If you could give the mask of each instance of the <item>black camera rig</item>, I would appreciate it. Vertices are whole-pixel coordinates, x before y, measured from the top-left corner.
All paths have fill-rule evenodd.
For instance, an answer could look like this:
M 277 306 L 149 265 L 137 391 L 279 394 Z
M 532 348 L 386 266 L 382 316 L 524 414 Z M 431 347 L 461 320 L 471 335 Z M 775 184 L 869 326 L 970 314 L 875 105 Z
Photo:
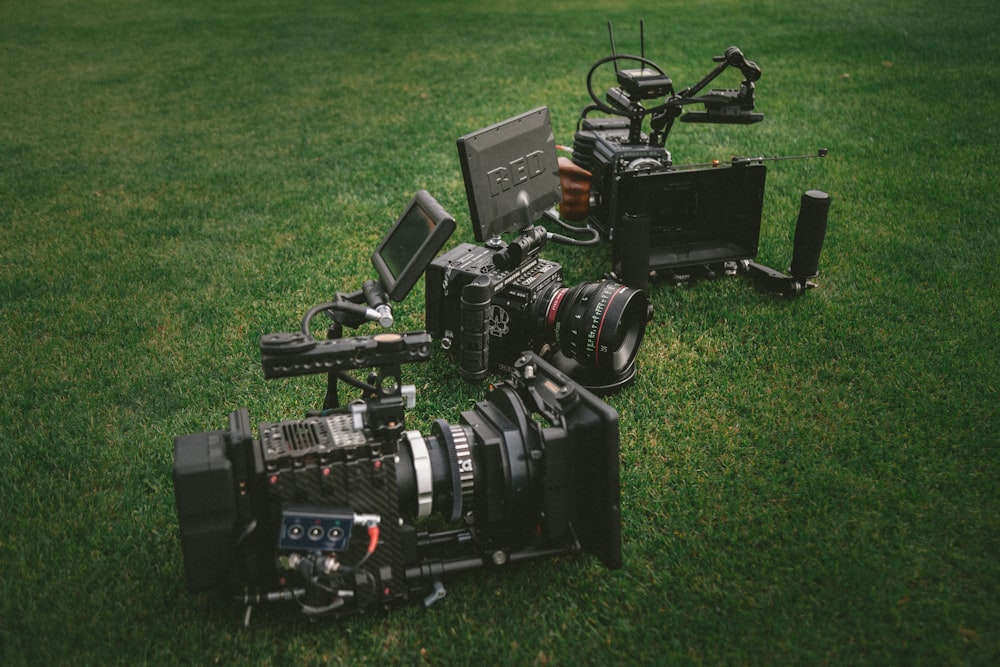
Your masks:
M 651 271 L 704 267 L 751 274 L 767 291 L 801 295 L 817 271 L 830 200 L 826 192 L 808 191 L 802 198 L 790 276 L 755 263 L 767 160 L 787 158 L 735 158 L 728 164 L 674 166 L 664 145 L 674 121 L 751 124 L 763 119 L 754 109 L 754 86 L 762 71 L 735 46 L 716 59 L 717 66 L 696 84 L 675 94 L 671 78 L 644 55 L 616 55 L 612 33 L 612 55 L 595 63 L 586 80 L 594 104 L 583 110 L 575 136 L 572 163 L 557 160 L 547 108 L 542 107 L 459 138 L 458 147 L 476 240 L 483 245 L 463 244 L 434 259 L 455 227 L 455 220 L 425 191 L 418 192 L 371 257 L 379 278 L 308 310 L 297 333 L 266 334 L 258 340 L 265 378 L 326 374 L 329 382 L 323 407 L 299 419 L 262 424 L 254 431 L 246 408 L 231 412 L 227 428 L 175 437 L 173 478 L 187 586 L 192 592 L 220 588 L 252 608 L 265 602 L 288 602 L 311 618 L 365 613 L 420 599 L 428 606 L 445 595 L 443 580 L 466 571 L 584 552 L 595 555 L 608 569 L 622 566 L 618 413 L 595 395 L 628 386 L 635 377 L 635 358 L 652 310 L 644 289 Z M 427 434 L 405 428 L 406 410 L 415 404 L 415 388 L 402 382 L 402 366 L 430 358 L 432 335 L 458 350 L 463 378 L 477 381 L 494 369 L 508 374 L 456 422 L 436 419 Z M 539 257 L 547 240 L 590 245 L 602 237 L 615 243 L 613 272 L 601 280 L 566 288 L 560 265 Z M 390 301 L 402 300 L 427 268 L 426 331 L 343 337 L 344 330 L 372 320 L 387 329 L 394 323 Z M 542 217 L 579 232 L 553 211 L 555 204 L 588 222 L 589 241 L 558 235 L 534 224 Z M 592 89 L 595 70 L 614 62 L 617 82 L 601 101 Z M 739 89 L 701 91 L 730 66 L 744 75 Z M 322 312 L 331 318 L 325 341 L 312 337 L 312 319 Z M 360 397 L 341 406 L 337 389 L 341 380 L 362 391 Z M 364 382 L 349 372 L 374 368 Z M 619 69 L 622 60 L 639 62 L 640 68 Z M 500 238 L 509 231 L 518 236 L 507 244 Z M 588 118 L 597 109 L 611 118 Z M 641 130 L 648 116 L 651 133 Z
M 231 412 L 227 429 L 176 437 L 173 475 L 187 587 L 193 591 L 222 589 L 252 607 L 263 602 L 294 602 L 307 616 L 341 616 L 383 609 L 405 601 L 423 599 L 427 605 L 444 595 L 443 579 L 463 571 L 587 551 L 609 568 L 621 567 L 617 412 L 532 351 L 521 351 L 511 363 L 507 380 L 491 386 L 488 398 L 462 414 L 457 424 L 435 419 L 429 435 L 405 428 L 405 411 L 415 405 L 415 388 L 402 382 L 402 365 L 429 360 L 432 338 L 424 331 L 343 337 L 343 329 L 371 321 L 391 326 L 390 300 L 402 300 L 454 227 L 454 221 L 427 192 L 418 192 L 371 257 L 380 279 L 308 310 L 298 332 L 267 334 L 258 340 L 265 378 L 327 374 L 328 386 L 324 406 L 301 419 L 262 424 L 254 435 L 246 408 Z M 321 312 L 331 317 L 325 341 L 312 337 L 311 319 Z M 341 406 L 337 389 L 341 380 L 362 391 L 359 398 Z M 364 368 L 376 369 L 363 381 L 348 372 Z M 444 529 L 428 527 L 434 514 L 449 525 Z
M 561 264 L 540 258 L 540 252 L 548 241 L 571 243 L 578 241 L 535 225 L 561 197 L 560 178 L 548 108 L 540 107 L 458 138 L 457 145 L 476 239 L 484 245 L 462 244 L 429 263 L 426 282 L 426 327 L 448 349 L 456 349 L 463 378 L 478 382 L 492 370 L 509 370 L 523 349 L 534 349 L 589 390 L 602 396 L 632 384 L 636 374 L 635 359 L 651 312 L 645 292 L 610 279 L 588 282 L 570 288 L 563 284 Z M 518 234 L 509 244 L 501 241 L 501 233 Z
M 416 193 L 379 244 L 371 257 L 371 262 L 378 274 L 378 280 L 367 280 L 360 289 L 349 293 L 337 292 L 332 301 L 315 305 L 303 317 L 300 333 L 294 334 L 279 334 L 264 345 L 280 345 L 285 352 L 297 345 L 315 350 L 314 355 L 321 356 L 336 348 L 335 341 L 343 336 L 345 327 L 356 328 L 368 321 L 378 322 L 385 329 L 391 328 L 394 322 L 390 301 L 400 302 L 407 296 L 430 262 L 454 231 L 455 221 L 428 191 L 421 190 Z M 341 380 L 360 388 L 367 388 L 364 384 L 337 368 L 329 368 L 328 373 L 328 389 L 323 408 L 333 408 L 339 405 L 338 384 Z M 324 312 L 330 319 L 325 341 L 316 342 L 310 331 L 313 317 Z M 270 377 L 267 363 L 264 364 L 265 376 Z M 304 367 L 301 374 L 312 372 L 310 367 Z
M 291 602 L 309 617 L 348 615 L 380 610 L 414 599 L 429 605 L 445 595 L 443 580 L 464 571 L 589 551 L 609 568 L 621 567 L 617 412 L 528 350 L 518 358 L 508 380 L 491 387 L 490 395 L 453 424 L 438 418 L 428 434 L 406 429 L 404 412 L 414 392 L 400 381 L 401 365 L 429 359 L 432 341 L 424 331 L 316 341 L 300 334 L 271 334 L 259 340 L 266 377 L 285 377 L 377 366 L 364 397 L 340 408 L 314 412 L 304 419 L 262 424 L 254 435 L 246 408 L 231 413 L 227 430 L 189 434 L 175 438 L 174 484 L 187 587 L 194 592 L 220 588 L 248 606 L 270 602 Z M 420 527 L 432 514 L 451 525 L 439 531 Z
M 585 78 L 592 103 L 582 110 L 572 148 L 573 169 L 563 169 L 563 190 L 586 200 L 582 204 L 564 199 L 559 209 L 564 219 L 576 222 L 584 219 L 613 245 L 612 273 L 629 286 L 645 288 L 651 271 L 666 273 L 678 280 L 699 273 L 706 275 L 748 273 L 762 289 L 794 296 L 813 286 L 824 236 L 830 199 L 828 194 L 811 189 L 802 199 L 790 276 L 756 263 L 768 160 L 826 157 L 826 148 L 812 155 L 771 158 L 737 157 L 726 163 L 675 165 L 665 143 L 675 121 L 726 124 L 754 124 L 764 119 L 755 109 L 755 87 L 762 69 L 734 45 L 712 60 L 718 64 L 696 84 L 678 91 L 663 69 L 645 56 L 644 28 L 641 22 L 641 56 L 615 53 L 614 34 L 609 22 L 612 54 L 596 61 Z M 607 64 L 614 64 L 616 81 L 601 100 L 594 87 L 594 73 Z M 730 67 L 739 70 L 743 78 L 737 88 L 703 90 Z M 637 62 L 638 68 L 619 68 L 621 62 Z M 610 117 L 588 117 L 597 110 Z M 649 135 L 642 129 L 649 118 Z

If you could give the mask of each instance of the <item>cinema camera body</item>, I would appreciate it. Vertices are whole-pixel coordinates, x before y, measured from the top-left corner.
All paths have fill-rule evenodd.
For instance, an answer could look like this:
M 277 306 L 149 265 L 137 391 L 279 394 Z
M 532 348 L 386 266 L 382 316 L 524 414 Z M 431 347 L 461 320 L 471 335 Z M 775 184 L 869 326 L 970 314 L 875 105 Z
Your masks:
M 602 395 L 631 384 L 636 374 L 635 358 L 651 313 L 645 292 L 608 279 L 565 286 L 560 264 L 539 257 L 547 241 L 572 243 L 577 241 L 534 224 L 561 199 L 560 179 L 548 107 L 540 107 L 459 138 L 457 144 L 475 236 L 483 245 L 464 243 L 429 263 L 426 280 L 426 327 L 431 334 L 458 355 L 462 376 L 469 381 L 480 381 L 492 370 L 510 370 L 523 349 L 534 349 L 589 390 Z M 501 233 L 518 233 L 509 244 L 501 241 Z
M 418 599 L 429 605 L 445 595 L 444 580 L 466 571 L 583 552 L 594 554 L 608 569 L 621 567 L 618 415 L 612 408 L 531 351 L 522 352 L 514 361 L 508 378 L 491 387 L 488 396 L 453 422 L 437 418 L 427 434 L 405 427 L 405 411 L 415 405 L 415 389 L 401 381 L 403 365 L 429 360 L 433 339 L 424 331 L 343 337 L 341 327 L 371 320 L 388 327 L 385 299 L 402 300 L 455 223 L 430 195 L 420 191 L 371 258 L 379 274 L 378 284 L 309 309 L 298 332 L 263 335 L 259 342 L 265 378 L 328 374 L 332 388 L 337 377 L 363 390 L 360 398 L 341 405 L 328 394 L 323 408 L 300 419 L 261 424 L 254 433 L 246 408 L 231 412 L 226 429 L 175 437 L 173 477 L 186 584 L 190 591 L 222 590 L 247 605 L 247 624 L 254 605 L 285 602 L 311 618 L 373 612 Z M 322 311 L 334 319 L 335 337 L 317 341 L 308 331 L 311 318 Z M 375 369 L 364 382 L 349 374 L 361 368 Z
M 586 76 L 591 104 L 583 109 L 573 141 L 572 166 L 564 171 L 564 181 L 589 180 L 589 188 L 577 187 L 590 201 L 581 206 L 567 202 L 559 209 L 566 220 L 585 220 L 613 244 L 612 273 L 631 286 L 646 288 L 651 270 L 683 278 L 696 269 L 705 269 L 708 275 L 746 271 L 766 290 L 798 295 L 814 285 L 807 280 L 816 276 L 831 198 L 825 192 L 810 190 L 803 196 L 796 231 L 795 253 L 788 276 L 753 261 L 758 252 L 766 176 L 765 161 L 826 156 L 825 148 L 815 155 L 772 158 L 735 157 L 729 162 L 675 166 L 665 143 L 675 121 L 723 124 L 755 124 L 765 116 L 755 111 L 755 84 L 761 76 L 761 68 L 734 45 L 713 59 L 718 65 L 694 85 L 676 92 L 672 80 L 660 66 L 645 57 L 643 35 L 641 55 L 616 54 L 612 27 L 608 23 L 612 54 L 595 62 Z M 607 89 L 603 101 L 594 89 L 594 75 L 600 68 L 613 64 L 617 85 Z M 730 67 L 740 71 L 742 78 L 739 88 L 702 90 Z M 622 61 L 639 67 L 619 68 Z M 607 117 L 588 117 L 597 110 Z M 642 128 L 648 117 L 650 133 Z
M 445 595 L 444 579 L 466 571 L 589 551 L 609 568 L 621 567 L 617 412 L 529 350 L 518 358 L 508 379 L 492 387 L 489 396 L 453 423 L 436 419 L 428 435 L 404 427 L 406 392 L 399 380 L 399 364 L 427 360 L 432 341 L 424 331 L 307 342 L 300 337 L 278 334 L 261 340 L 265 376 L 278 377 L 366 365 L 379 366 L 374 393 L 339 409 L 297 420 L 261 424 L 255 436 L 245 408 L 231 413 L 227 430 L 182 435 L 175 440 L 174 480 L 186 579 L 189 590 L 225 589 L 249 606 L 267 602 L 293 601 L 308 616 L 341 616 L 379 610 L 417 599 L 429 605 Z M 440 530 L 420 529 L 420 522 L 434 515 L 449 526 Z

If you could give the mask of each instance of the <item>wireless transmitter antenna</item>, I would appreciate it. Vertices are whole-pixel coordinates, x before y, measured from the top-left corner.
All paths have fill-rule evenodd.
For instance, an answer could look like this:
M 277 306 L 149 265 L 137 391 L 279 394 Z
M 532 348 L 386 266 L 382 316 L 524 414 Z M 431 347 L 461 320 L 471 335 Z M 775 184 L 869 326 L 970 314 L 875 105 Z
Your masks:
M 611 50 L 611 56 L 617 56 L 615 45 L 612 23 L 609 20 L 608 24 L 608 28 Z M 613 63 L 616 74 L 618 73 L 619 69 L 617 60 L 614 60 Z
M 640 49 L 641 53 L 640 54 L 643 59 L 645 59 L 644 44 L 644 20 L 640 18 Z
M 609 101 L 618 108 L 631 114 L 637 110 L 641 111 L 641 106 L 634 106 L 641 100 L 657 99 L 673 94 L 672 80 L 658 66 L 645 58 L 644 20 L 640 20 L 640 56 L 630 55 L 618 55 L 615 47 L 612 23 L 608 22 L 609 37 L 611 42 L 611 56 L 600 62 L 613 62 L 619 87 L 608 90 Z M 637 68 L 619 69 L 618 60 L 636 61 L 641 65 Z M 634 138 L 637 143 L 639 134 L 635 134 Z M 639 132 L 637 125 L 635 132 Z

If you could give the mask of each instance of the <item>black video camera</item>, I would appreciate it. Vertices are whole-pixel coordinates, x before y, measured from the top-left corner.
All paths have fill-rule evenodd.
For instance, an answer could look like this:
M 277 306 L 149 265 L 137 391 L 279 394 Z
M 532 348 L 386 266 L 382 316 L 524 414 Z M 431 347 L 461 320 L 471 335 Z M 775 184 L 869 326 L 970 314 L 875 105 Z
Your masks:
M 734 158 L 730 164 L 675 165 L 664 143 L 675 121 L 724 124 L 751 124 L 763 121 L 763 114 L 755 112 L 754 86 L 762 70 L 735 45 L 713 59 L 718 64 L 695 85 L 676 92 L 671 78 L 656 64 L 642 55 L 615 54 L 614 36 L 609 23 L 612 54 L 595 62 L 587 76 L 587 89 L 593 103 L 583 109 L 574 139 L 572 161 L 589 179 L 589 205 L 559 208 L 565 220 L 585 220 L 613 245 L 612 272 L 629 286 L 645 288 L 650 272 L 664 272 L 681 278 L 700 268 L 708 275 L 746 270 L 769 289 L 797 295 L 812 285 L 805 280 L 814 276 L 826 224 L 829 195 L 812 190 L 800 213 L 797 236 L 810 239 L 801 247 L 797 242 L 793 269 L 805 266 L 812 271 L 794 273 L 791 278 L 750 261 L 757 256 L 766 176 L 764 161 L 783 158 Z M 617 85 L 607 89 L 603 101 L 594 90 L 594 73 L 604 65 L 614 64 Z M 702 89 L 731 66 L 743 74 L 737 89 L 713 89 L 701 95 Z M 622 60 L 640 64 L 638 68 L 620 69 Z M 649 118 L 650 134 L 644 133 L 643 122 Z M 589 118 L 597 110 L 610 117 Z M 703 110 L 689 111 L 692 105 L 700 105 Z
M 635 358 L 649 318 L 649 303 L 645 292 L 608 280 L 583 283 L 571 288 L 563 285 L 561 265 L 538 256 L 548 239 L 558 237 L 533 224 L 562 197 L 548 108 L 542 107 L 459 138 L 458 147 L 476 240 L 486 245 L 462 244 L 431 262 L 426 273 L 426 325 L 429 332 L 458 353 L 463 378 L 478 382 L 491 370 L 509 370 L 525 348 L 543 352 L 550 361 L 594 393 L 605 394 L 631 384 L 635 376 Z M 517 231 L 520 235 L 507 245 L 501 241 L 500 233 Z
M 400 382 L 400 364 L 429 359 L 432 339 L 423 331 L 317 341 L 300 334 L 273 334 L 260 340 L 265 377 L 280 377 L 377 366 L 363 399 L 298 420 L 263 424 L 253 433 L 246 408 L 230 414 L 228 429 L 176 437 L 173 475 L 187 587 L 194 592 L 220 588 L 247 605 L 247 623 L 252 606 L 266 602 L 289 602 L 310 617 L 337 617 L 384 609 L 414 599 L 429 605 L 445 594 L 443 579 L 469 570 L 582 552 L 594 553 L 607 568 L 621 567 L 617 412 L 530 351 L 516 358 L 510 378 L 492 388 L 490 395 L 453 424 L 439 418 L 428 435 L 404 428 L 404 411 L 411 393 Z M 421 529 L 421 521 L 433 514 L 452 525 L 442 530 Z
M 405 428 L 405 410 L 415 404 L 415 388 L 401 382 L 401 366 L 430 359 L 432 338 L 424 331 L 343 337 L 343 327 L 374 321 L 388 328 L 392 321 L 388 300 L 402 301 L 454 228 L 454 221 L 428 192 L 418 192 L 371 256 L 380 279 L 309 310 L 299 332 L 270 334 L 259 339 L 265 378 L 327 374 L 329 381 L 324 407 L 303 419 L 263 424 L 253 433 L 246 408 L 231 413 L 227 429 L 176 437 L 173 475 L 186 582 L 192 592 L 220 588 L 252 608 L 261 602 L 294 602 L 308 617 L 341 616 L 387 608 L 405 601 L 422 599 L 429 605 L 444 595 L 443 579 L 468 570 L 581 552 L 593 553 L 609 568 L 621 567 L 617 412 L 530 351 L 516 355 L 508 380 L 492 387 L 490 396 L 453 423 L 438 419 L 427 435 Z M 316 340 L 310 332 L 311 319 L 322 312 L 332 319 L 326 340 Z M 342 406 L 337 395 L 338 380 L 362 390 L 361 397 Z M 348 372 L 360 368 L 378 369 L 363 382 Z

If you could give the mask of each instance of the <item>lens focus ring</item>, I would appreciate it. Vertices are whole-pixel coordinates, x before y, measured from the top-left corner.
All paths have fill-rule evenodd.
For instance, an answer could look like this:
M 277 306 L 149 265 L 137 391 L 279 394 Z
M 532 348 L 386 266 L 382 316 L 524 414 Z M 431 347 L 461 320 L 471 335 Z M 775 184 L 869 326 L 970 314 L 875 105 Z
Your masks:
M 474 495 L 474 470 L 471 446 L 465 429 L 459 425 L 451 425 L 450 430 L 457 457 L 457 469 L 461 485 L 461 491 L 463 507 L 471 508 Z
M 417 516 L 422 519 L 431 515 L 433 507 L 433 480 L 431 462 L 426 443 L 420 431 L 407 431 L 404 435 L 409 444 L 412 455 L 416 484 L 417 506 Z
M 624 372 L 635 358 L 646 328 L 648 300 L 645 293 L 610 280 L 579 284 L 572 288 L 561 288 L 549 297 L 544 316 L 544 326 L 555 334 L 561 350 L 568 356 L 592 368 L 614 372 Z

